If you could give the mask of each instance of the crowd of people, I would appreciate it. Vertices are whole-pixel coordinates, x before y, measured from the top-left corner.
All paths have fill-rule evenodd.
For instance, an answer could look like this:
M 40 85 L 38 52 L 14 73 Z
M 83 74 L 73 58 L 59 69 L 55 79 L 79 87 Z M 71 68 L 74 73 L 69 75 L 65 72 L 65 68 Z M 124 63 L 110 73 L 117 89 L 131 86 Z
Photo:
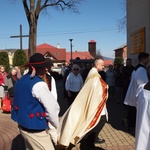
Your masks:
M 68 108 L 64 115 L 63 115 L 60 120 L 59 115 L 60 107 L 57 101 L 57 90 L 55 80 L 51 75 L 51 71 L 52 63 L 50 59 L 45 59 L 43 55 L 39 53 L 35 53 L 35 54 L 31 56 L 29 62 L 22 67 L 28 67 L 28 69 L 15 83 L 13 96 L 14 98 L 12 105 L 11 117 L 14 121 L 18 123 L 18 127 L 20 132 L 24 139 L 26 148 L 29 149 L 50 149 L 50 150 L 58 148 L 71 149 L 74 144 L 81 141 L 81 149 L 84 150 L 88 148 L 84 147 L 86 142 L 91 150 L 94 149 L 94 142 L 101 139 L 98 138 L 98 134 L 103 127 L 108 118 L 106 103 L 108 95 L 108 87 L 104 80 L 100 77 L 99 71 L 102 71 L 104 67 L 104 60 L 101 58 L 96 58 L 92 67 L 87 64 L 87 69 L 85 73 L 78 64 L 74 64 L 70 67 L 66 61 L 64 68 L 62 68 L 62 72 L 64 85 L 64 99 L 66 98 L 68 102 Z M 14 72 L 14 67 L 10 73 Z M 68 131 L 69 126 L 70 128 L 69 133 Z M 11 78 L 9 73 L 8 77 Z M 74 114 L 76 116 L 74 119 Z M 70 121 L 73 119 L 73 122 Z
M 106 68 L 98 72 L 103 80 L 109 86 L 108 91 L 108 100 L 112 101 L 118 104 L 123 104 L 123 109 L 122 124 L 128 132 L 131 129 L 135 130 L 136 146 L 136 150 L 140 150 L 143 146 L 144 150 L 148 150 L 150 146 L 149 143 L 149 129 L 148 125 L 149 121 L 149 100 L 148 96 L 150 88 L 150 66 L 147 66 L 149 62 L 149 54 L 144 52 L 138 55 L 138 64 L 134 67 L 132 64 L 132 59 L 128 58 L 127 59 L 125 65 L 121 64 L 116 64 L 116 63 L 113 65 L 111 64 Z M 85 75 L 83 70 L 82 69 L 81 75 L 83 78 L 83 82 L 86 81 L 86 76 L 89 72 L 90 69 L 84 68 L 85 72 Z M 74 100 L 76 101 L 81 97 L 78 97 Z M 92 142 L 88 142 L 84 145 L 88 145 L 88 143 L 94 143 Z M 91 139 L 95 140 L 94 135 Z M 82 94 L 82 90 L 81 88 L 81 92 Z
M 4 66 L 0 66 L 0 93 L 1 103 L 7 93 L 11 102 L 11 116 L 14 121 L 18 123 L 19 130 L 24 139 L 26 148 L 29 149 L 44 149 L 48 150 L 59 149 L 70 149 L 80 141 L 80 150 L 95 150 L 95 142 L 104 143 L 105 139 L 99 139 L 98 136 L 103 127 L 108 120 L 108 115 L 106 103 L 107 101 L 112 101 L 117 104 L 122 104 L 124 109 L 123 110 L 122 123 L 127 131 L 132 127 L 136 129 L 136 150 L 145 143 L 145 149 L 150 146 L 145 140 L 148 141 L 148 133 L 145 135 L 145 129 L 148 125 L 148 118 L 149 114 L 147 113 L 148 105 L 148 94 L 150 89 L 150 85 L 149 81 L 150 77 L 150 67 L 146 67 L 149 61 L 149 54 L 145 53 L 140 53 L 138 56 L 139 63 L 134 67 L 130 58 L 127 58 L 125 65 L 115 63 L 114 65 L 110 64 L 106 69 L 104 65 L 104 61 L 102 57 L 95 58 L 93 64 L 85 64 L 84 68 L 78 63 L 70 65 L 69 62 L 65 62 L 62 67 L 61 72 L 63 81 L 64 95 L 63 100 L 67 100 L 68 104 L 68 108 L 60 120 L 59 115 L 60 107 L 57 101 L 57 90 L 55 78 L 51 74 L 51 69 L 53 65 L 51 59 L 45 59 L 43 55 L 38 52 L 31 56 L 29 62 L 22 67 L 28 67 L 28 69 L 22 76 L 18 76 L 18 67 L 14 67 L 6 74 Z M 144 99 L 142 103 L 140 99 Z M 145 120 L 146 126 L 144 123 Z
M 8 73 L 5 71 L 5 67 L 2 65 L 0 65 L 0 98 L 1 106 L 2 108 L 3 100 L 5 97 L 6 95 L 10 101 L 10 105 L 12 106 L 13 105 L 14 91 L 14 87 L 15 83 L 18 78 L 17 73 L 18 69 L 17 65 L 16 67 L 12 67 Z

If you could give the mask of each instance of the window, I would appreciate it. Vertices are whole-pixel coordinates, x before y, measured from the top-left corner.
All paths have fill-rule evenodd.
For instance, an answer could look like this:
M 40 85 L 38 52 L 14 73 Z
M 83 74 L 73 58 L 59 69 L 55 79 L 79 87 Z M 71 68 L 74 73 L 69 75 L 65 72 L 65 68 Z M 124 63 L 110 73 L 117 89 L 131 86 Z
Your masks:
M 56 55 L 59 55 L 59 52 L 55 52 Z

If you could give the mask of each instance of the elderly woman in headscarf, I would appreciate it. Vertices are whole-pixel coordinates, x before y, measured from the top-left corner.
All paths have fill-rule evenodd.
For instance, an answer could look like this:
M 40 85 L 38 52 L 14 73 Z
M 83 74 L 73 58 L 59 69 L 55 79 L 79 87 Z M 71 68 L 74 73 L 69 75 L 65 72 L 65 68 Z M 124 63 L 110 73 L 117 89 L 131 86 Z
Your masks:
M 79 72 L 79 68 L 80 69 L 78 65 L 76 64 L 75 63 L 72 67 L 72 73 L 71 71 L 67 77 L 66 81 L 65 86 L 67 92 L 68 98 L 68 107 L 71 105 L 81 89 L 83 85 L 83 81 L 82 77 Z

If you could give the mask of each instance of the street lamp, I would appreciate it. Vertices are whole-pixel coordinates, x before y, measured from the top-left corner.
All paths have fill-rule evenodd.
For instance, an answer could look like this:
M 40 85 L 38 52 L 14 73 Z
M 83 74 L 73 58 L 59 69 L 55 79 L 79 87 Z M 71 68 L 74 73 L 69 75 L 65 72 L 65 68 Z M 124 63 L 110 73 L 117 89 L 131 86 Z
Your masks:
M 71 60 L 70 60 L 72 64 L 72 43 L 73 39 L 69 39 L 70 43 L 70 47 L 71 55 Z

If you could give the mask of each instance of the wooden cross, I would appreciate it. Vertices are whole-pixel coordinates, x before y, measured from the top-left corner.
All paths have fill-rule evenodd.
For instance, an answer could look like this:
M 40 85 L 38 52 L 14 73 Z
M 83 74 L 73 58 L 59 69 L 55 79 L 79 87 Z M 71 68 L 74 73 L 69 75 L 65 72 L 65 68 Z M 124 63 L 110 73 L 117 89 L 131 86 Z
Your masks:
M 22 25 L 20 25 L 20 35 L 18 36 L 10 36 L 10 38 L 20 38 L 20 48 L 22 51 L 22 38 L 25 37 L 29 37 L 29 35 L 22 35 Z

